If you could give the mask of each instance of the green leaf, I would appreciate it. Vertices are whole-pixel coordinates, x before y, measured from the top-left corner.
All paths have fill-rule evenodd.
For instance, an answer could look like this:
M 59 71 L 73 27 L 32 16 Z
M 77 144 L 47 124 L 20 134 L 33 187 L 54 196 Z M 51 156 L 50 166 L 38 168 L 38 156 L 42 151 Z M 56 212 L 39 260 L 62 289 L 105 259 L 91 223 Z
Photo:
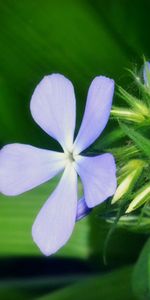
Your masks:
M 99 152 L 103 150 L 109 148 L 107 147 L 112 147 L 113 144 L 115 144 L 121 140 L 125 137 L 125 133 L 124 132 L 121 128 L 118 127 L 116 128 L 111 131 L 109 127 L 106 132 L 108 133 L 104 133 L 104 135 L 97 140 L 93 147 L 90 148 L 94 151 L 93 152 L 99 151 Z
M 1 110 L 3 112 L 3 124 L 2 122 L 3 134 L 1 137 L 3 143 L 18 140 L 27 143 L 35 143 L 42 147 L 44 144 L 54 146 L 54 142 L 45 136 L 45 142 L 42 136 L 42 132 L 33 121 L 30 114 L 29 104 L 32 93 L 37 84 L 45 74 L 56 72 L 62 73 L 68 77 L 73 81 L 77 95 L 78 114 L 77 119 L 77 128 L 79 125 L 85 104 L 87 90 L 89 85 L 94 76 L 102 74 L 115 78 L 120 77 L 122 73 L 122 69 L 120 65 L 129 67 L 129 62 L 128 55 L 120 45 L 119 41 L 115 40 L 111 34 L 107 29 L 100 11 L 99 19 L 95 18 L 94 6 L 91 11 L 90 3 L 83 1 L 57 1 L 46 1 L 44 4 L 42 0 L 36 1 L 32 0 L 24 2 L 13 0 L 2 1 L 0 3 L 0 39 L 1 43 L 0 52 L 0 77 L 5 82 L 5 86 L 13 97 L 12 99 L 9 95 L 1 96 Z M 13 136 L 8 133 L 14 126 Z M 22 133 L 22 139 L 17 132 Z M 110 49 L 114 55 L 110 55 Z M 105 48 L 101 46 L 105 43 Z M 15 129 L 19 124 L 18 130 Z M 118 66 L 118 58 L 120 63 Z M 7 116 L 11 114 L 10 118 Z
M 112 300 L 121 300 L 119 299 L 126 300 L 133 300 L 135 299 L 131 287 L 131 281 L 132 267 L 128 267 L 120 270 L 114 271 L 111 272 L 105 275 L 101 275 L 95 276 L 86 280 L 83 280 L 79 283 L 70 286 L 53 293 L 37 299 L 42 300 L 68 300 L 72 299 L 72 300 L 76 299 L 80 300 L 83 299 L 83 295 L 86 300 L 95 300 L 99 299 Z
M 149 1 L 145 0 L 141 1 L 132 1 L 128 0 L 124 1 L 116 0 L 117 1 L 110 0 L 102 5 L 99 0 L 95 0 L 94 3 L 95 12 L 98 17 L 99 12 L 103 13 L 104 20 L 107 25 L 109 30 L 116 40 L 120 42 L 120 46 L 122 46 L 126 52 L 130 55 L 132 61 L 132 65 L 135 69 L 135 65 L 143 53 L 149 57 L 149 51 L 150 47 L 149 42 L 146 35 L 143 34 L 143 30 L 147 29 L 149 24 L 149 15 L 150 5 Z M 92 7 L 93 5 L 93 1 L 90 1 Z M 128 17 L 128 23 L 127 20 L 127 15 Z
M 81 276 L 78 274 L 75 276 L 57 276 L 56 278 L 51 276 L 52 277 L 33 277 L 14 279 L 4 280 L 4 279 L 0 281 L 0 299 L 6 300 L 19 299 L 24 300 L 29 299 L 27 300 L 34 299 L 37 297 L 41 296 L 44 294 L 44 290 L 46 292 L 54 291 L 55 289 L 59 289 L 63 287 L 71 284 L 79 280 L 83 280 L 83 276 Z
M 150 240 L 149 238 L 143 249 L 136 264 L 134 268 L 133 279 L 133 289 L 137 299 L 141 300 L 150 299 Z
M 127 135 L 127 136 L 131 138 L 131 140 L 133 140 L 138 148 L 149 158 L 150 158 L 150 143 L 149 139 L 145 138 L 142 134 L 136 131 L 130 126 L 128 126 L 122 123 L 120 123 L 120 125 L 123 130 Z

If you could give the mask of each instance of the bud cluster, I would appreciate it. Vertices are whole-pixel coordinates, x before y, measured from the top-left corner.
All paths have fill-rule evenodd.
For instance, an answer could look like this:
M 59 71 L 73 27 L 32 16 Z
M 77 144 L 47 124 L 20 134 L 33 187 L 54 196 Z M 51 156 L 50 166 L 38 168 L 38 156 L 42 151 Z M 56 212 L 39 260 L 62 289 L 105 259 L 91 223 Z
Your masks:
M 123 146 L 116 148 L 110 150 L 116 158 L 117 162 L 117 169 L 118 187 L 110 203 L 116 207 L 123 207 L 123 213 L 119 222 L 128 225 L 133 222 L 133 218 L 140 218 L 143 207 L 144 204 L 149 211 L 150 207 L 150 159 L 150 151 L 145 152 L 139 147 L 139 143 L 136 144 L 129 133 L 128 137 L 126 134 L 123 142 Z M 131 72 L 134 77 L 139 92 L 134 96 L 127 92 L 122 87 L 118 87 L 118 95 L 127 104 L 122 107 L 116 106 L 113 107 L 111 112 L 112 118 L 127 124 L 130 123 L 129 129 L 133 127 L 134 131 L 144 130 L 139 133 L 144 137 L 147 135 L 149 136 L 150 128 L 149 130 L 150 124 L 150 63 L 145 60 L 142 70 L 142 76 L 137 76 Z M 149 152 L 149 158 L 144 155 Z M 112 217 L 107 221 L 111 221 Z M 143 145 L 144 150 L 145 145 Z M 136 95 L 140 95 L 140 97 Z

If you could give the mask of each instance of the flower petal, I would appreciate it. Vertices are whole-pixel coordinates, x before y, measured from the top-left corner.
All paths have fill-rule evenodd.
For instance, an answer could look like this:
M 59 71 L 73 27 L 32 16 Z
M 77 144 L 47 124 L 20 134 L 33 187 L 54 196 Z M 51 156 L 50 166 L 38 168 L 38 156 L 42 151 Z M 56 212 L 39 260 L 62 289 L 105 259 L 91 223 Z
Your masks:
M 77 209 L 76 220 L 77 221 L 78 221 L 82 219 L 88 215 L 92 210 L 92 209 L 88 207 L 85 201 L 84 197 L 82 198 L 78 201 Z
M 95 78 L 92 82 L 88 92 L 87 101 L 83 118 L 80 129 L 75 141 L 74 145 L 75 149 L 75 153 L 78 154 L 84 150 L 88 147 L 96 140 L 103 130 L 107 124 L 110 113 L 114 91 L 114 82 L 113 80 L 103 76 L 100 76 Z
M 108 153 L 106 154 L 105 154 L 93 157 L 88 157 L 78 156 L 77 164 L 76 165 L 76 169 L 78 173 L 81 178 L 83 184 L 85 200 L 88 206 L 89 207 L 93 207 L 99 204 L 115 193 L 117 183 L 116 180 L 116 167 L 114 159 L 112 155 Z
M 53 74 L 44 77 L 38 85 L 35 90 L 32 96 L 31 101 L 30 107 L 32 115 L 34 119 L 41 128 L 60 143 L 64 150 L 66 149 L 69 150 L 72 148 L 75 125 L 76 111 L 76 106 L 74 90 L 72 83 L 66 78 L 62 75 L 58 74 Z
M 7 195 L 17 195 L 24 192 L 29 190 L 47 181 L 53 177 L 58 173 L 64 168 L 66 163 L 64 154 L 52 151 L 40 149 L 29 145 L 19 144 L 9 144 L 1 149 L 0 154 L 0 192 Z
M 42 208 L 39 213 L 33 225 L 32 232 L 33 239 L 43 253 L 48 256 L 54 253 L 66 243 L 70 236 L 73 230 L 75 224 L 77 205 L 77 176 L 76 172 L 70 164 L 65 170 L 60 182 L 57 187 Z

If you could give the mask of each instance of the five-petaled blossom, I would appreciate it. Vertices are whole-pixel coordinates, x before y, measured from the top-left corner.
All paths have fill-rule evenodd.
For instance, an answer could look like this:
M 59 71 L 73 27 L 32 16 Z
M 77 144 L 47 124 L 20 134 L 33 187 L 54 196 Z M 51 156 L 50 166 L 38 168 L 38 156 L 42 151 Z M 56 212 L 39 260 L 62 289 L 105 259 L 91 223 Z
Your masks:
M 60 153 L 53 151 L 40 149 L 29 145 L 15 143 L 4 146 L 0 152 L 0 192 L 6 195 L 17 195 L 29 190 L 49 180 L 60 172 L 63 172 L 62 176 L 58 185 L 39 212 L 32 227 L 32 233 L 33 239 L 40 249 L 46 255 L 50 255 L 54 253 L 66 243 L 72 233 L 76 220 L 81 218 L 90 209 L 94 207 L 113 195 L 116 189 L 116 168 L 113 156 L 109 153 L 91 157 L 79 155 L 80 153 L 92 144 L 96 140 L 103 130 L 107 123 L 110 113 L 114 89 L 114 80 L 101 76 L 96 77 L 92 82 L 88 92 L 87 101 L 83 118 L 80 128 L 74 142 L 74 136 L 76 113 L 76 106 L 74 90 L 72 83 L 62 75 L 58 74 L 53 74 L 44 77 L 36 88 L 32 96 L 30 107 L 32 116 L 39 126 L 49 135 L 58 141 L 62 147 L 64 152 Z M 78 193 L 77 180 L 79 174 L 83 185 L 84 197 L 77 202 Z

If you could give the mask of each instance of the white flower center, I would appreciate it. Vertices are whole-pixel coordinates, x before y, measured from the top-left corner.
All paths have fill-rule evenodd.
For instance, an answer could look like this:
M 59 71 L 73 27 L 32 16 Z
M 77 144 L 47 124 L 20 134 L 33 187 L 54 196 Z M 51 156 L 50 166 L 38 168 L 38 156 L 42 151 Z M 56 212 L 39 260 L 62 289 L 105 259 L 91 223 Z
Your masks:
M 66 152 L 66 156 L 67 160 L 71 163 L 75 162 L 75 157 L 73 152 L 68 152 L 70 151 Z

